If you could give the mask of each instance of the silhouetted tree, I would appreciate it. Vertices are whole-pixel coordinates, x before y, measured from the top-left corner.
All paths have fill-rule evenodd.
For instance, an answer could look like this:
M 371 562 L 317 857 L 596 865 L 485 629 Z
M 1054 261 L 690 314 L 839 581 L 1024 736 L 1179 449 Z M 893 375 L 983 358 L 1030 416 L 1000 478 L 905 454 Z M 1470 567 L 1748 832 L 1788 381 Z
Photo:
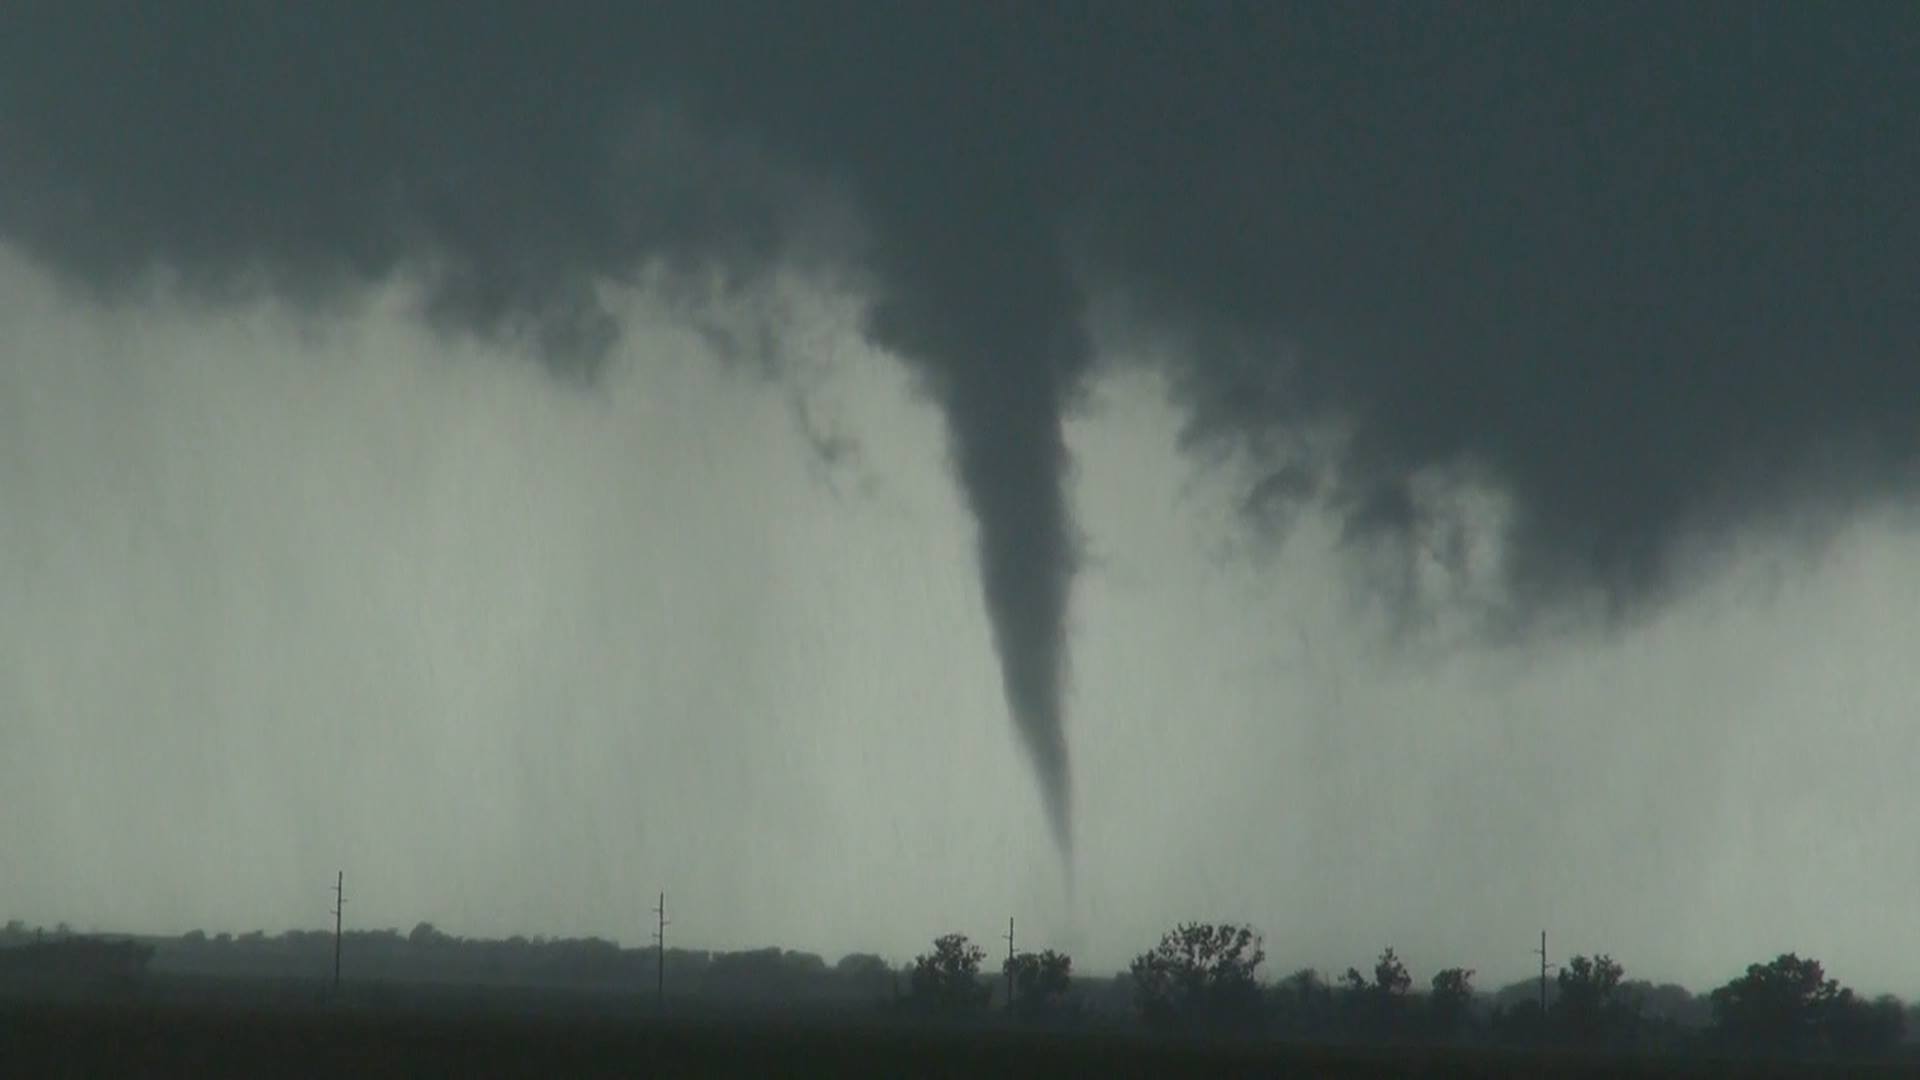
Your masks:
M 1637 1019 L 1637 1001 L 1620 990 L 1625 969 L 1608 955 L 1600 954 L 1592 958 L 1578 955 L 1572 957 L 1557 975 L 1558 993 L 1552 1005 L 1552 1014 L 1562 1031 L 1577 1041 L 1593 1043 L 1622 1038 L 1631 1032 Z
M 1383 995 L 1394 998 L 1402 997 L 1410 988 L 1412 980 L 1404 965 L 1397 957 L 1393 948 L 1389 946 L 1383 952 L 1376 962 L 1374 970 L 1374 985 Z
M 1869 1002 L 1856 997 L 1851 990 L 1842 988 L 1829 1016 L 1826 1031 L 1828 1049 L 1836 1055 L 1849 1058 L 1871 1058 L 1883 1056 L 1901 1043 L 1906 1031 L 1905 1007 L 1900 1000 L 1890 995 L 1882 995 Z
M 1744 975 L 1715 990 L 1710 996 L 1716 1029 L 1730 1041 L 1747 1047 L 1785 1053 L 1803 1053 L 1819 1046 L 1824 1015 L 1840 994 L 1837 982 L 1826 977 L 1819 961 L 1784 953 L 1765 965 L 1751 964 Z
M 965 1012 L 982 1008 L 991 1001 L 992 987 L 979 981 L 979 969 L 986 952 L 962 934 L 948 934 L 935 939 L 931 952 L 916 956 L 910 980 L 910 998 L 919 1006 L 946 1012 Z
M 1003 970 L 1012 976 L 1015 1012 L 1032 1020 L 1058 1015 L 1071 988 L 1071 958 L 1065 954 L 1049 949 L 1038 953 L 1021 953 L 1003 963 Z
M 1270 995 L 1276 1026 L 1284 1033 L 1298 1037 L 1326 1032 L 1335 1025 L 1337 1013 L 1333 987 L 1316 971 L 1309 967 L 1296 970 L 1273 986 Z
M 95 992 L 120 993 L 133 989 L 144 974 L 154 952 L 153 946 L 131 941 L 72 935 L 50 941 L 41 941 L 0 950 L 0 979 L 19 976 L 50 981 Z
M 1261 940 L 1247 925 L 1183 923 L 1164 935 L 1157 947 L 1136 957 L 1130 965 L 1138 1009 L 1149 1022 L 1161 1025 L 1229 1025 L 1253 1023 L 1259 1018 L 1261 994 L 1255 971 L 1265 956 Z
M 1695 1048 L 1699 1042 L 1699 1034 L 1709 1027 L 1711 1020 L 1710 1008 L 1705 995 L 1696 995 L 1677 984 L 1667 983 L 1656 985 L 1647 980 L 1622 980 L 1617 992 L 1625 1000 L 1633 1002 L 1637 1015 L 1633 1030 L 1633 1047 L 1643 1052 L 1674 1052 Z
M 834 973 L 848 994 L 875 999 L 883 998 L 889 995 L 893 980 L 893 970 L 886 960 L 878 955 L 867 953 L 852 953 L 843 957 L 834 967 Z
M 827 969 L 824 960 L 815 954 L 766 947 L 715 954 L 700 976 L 699 983 L 702 992 L 731 998 L 790 998 L 804 993 L 808 986 L 824 977 Z
M 1673 983 L 1653 984 L 1644 980 L 1626 980 L 1621 983 L 1621 991 L 1631 995 L 1639 1001 L 1643 1018 L 1667 1021 L 1690 1027 L 1706 1027 L 1711 1021 L 1710 1005 L 1705 995 L 1696 995 L 1684 987 Z
M 1471 981 L 1474 973 L 1471 969 L 1455 967 L 1444 969 L 1431 978 L 1428 1008 L 1434 1030 L 1442 1038 L 1456 1037 L 1464 1027 L 1471 1014 L 1474 992 Z
M 1792 1055 L 1825 1051 L 1850 1056 L 1870 1056 L 1885 1052 L 1904 1035 L 1904 1011 L 1897 1000 L 1886 996 L 1868 1004 L 1827 976 L 1818 960 L 1784 953 L 1765 965 L 1751 964 L 1744 975 L 1715 990 L 1710 997 L 1716 1030 L 1730 1043 L 1749 1049 Z
M 1351 966 L 1341 978 L 1345 1001 L 1350 1018 L 1356 1027 L 1373 1034 L 1385 1033 L 1398 1025 L 1405 1010 L 1406 996 L 1413 979 L 1390 945 L 1376 959 L 1371 980 Z

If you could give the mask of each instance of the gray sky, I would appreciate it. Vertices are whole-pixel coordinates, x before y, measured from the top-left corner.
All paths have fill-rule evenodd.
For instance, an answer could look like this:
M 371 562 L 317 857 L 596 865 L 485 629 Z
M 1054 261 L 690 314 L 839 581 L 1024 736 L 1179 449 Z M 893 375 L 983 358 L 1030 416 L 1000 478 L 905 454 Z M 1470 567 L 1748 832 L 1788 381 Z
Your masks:
M 1356 965 L 1390 942 L 1422 973 L 1459 962 L 1494 980 L 1524 973 L 1532 933 L 1703 988 L 1776 951 L 1813 952 L 1844 982 L 1908 992 L 1910 846 L 1915 558 L 1905 510 L 1914 461 L 1915 143 L 1912 9 L 1865 5 L 1770 20 L 1711 5 L 1519 19 L 1409 6 L 1336 18 L 1309 6 L 1127 7 L 1096 23 L 1063 6 L 888 16 L 850 6 L 786 27 L 778 6 L 532 21 L 514 5 L 409 6 L 397 15 L 240 4 L 105 20 L 109 5 L 26 5 L 0 53 L 0 771 L 0 905 L 20 917 L 139 929 L 316 925 L 341 867 L 366 924 L 642 937 L 649 894 L 667 888 L 685 941 L 908 953 L 947 928 L 989 939 L 1008 913 L 1094 970 L 1117 966 L 1178 918 L 1244 918 L 1264 928 L 1275 967 Z

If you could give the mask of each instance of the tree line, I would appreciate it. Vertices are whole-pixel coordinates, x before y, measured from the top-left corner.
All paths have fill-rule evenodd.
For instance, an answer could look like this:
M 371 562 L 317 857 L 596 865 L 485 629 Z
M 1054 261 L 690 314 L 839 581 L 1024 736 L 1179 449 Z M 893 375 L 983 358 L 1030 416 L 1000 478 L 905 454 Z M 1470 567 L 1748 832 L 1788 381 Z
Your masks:
M 1334 979 L 1304 968 L 1269 984 L 1259 972 L 1266 956 L 1261 936 L 1248 925 L 1185 922 L 1168 931 L 1154 947 L 1136 956 L 1118 982 L 1125 985 L 1136 1020 L 1157 1030 L 1275 1036 L 1307 1041 L 1542 1044 L 1635 1052 L 1709 1052 L 1870 1059 L 1892 1055 L 1905 1043 L 1908 1009 L 1891 994 L 1867 999 L 1827 976 L 1819 961 L 1789 953 L 1755 964 L 1704 996 L 1628 978 L 1622 964 L 1607 954 L 1573 956 L 1543 985 L 1524 980 L 1487 995 L 1475 988 L 1473 969 L 1450 967 L 1433 972 L 1422 989 L 1393 947 L 1384 948 L 1365 972 L 1353 966 Z M 915 959 L 910 1004 L 925 1011 L 957 1016 L 990 1008 L 996 987 L 980 970 L 986 951 L 952 933 Z M 1012 957 L 1005 963 L 1013 996 L 1007 1011 L 1016 1017 L 1072 1020 L 1080 1014 L 1069 957 L 1051 951 Z
M 349 931 L 342 940 L 349 980 L 396 984 L 413 982 L 570 988 L 636 993 L 653 986 L 663 962 L 671 999 L 789 1006 L 811 1002 L 880 1009 L 919 1019 L 1073 1026 L 1141 1025 L 1155 1030 L 1283 1038 L 1302 1041 L 1554 1045 L 1641 1052 L 1708 1051 L 1870 1059 L 1898 1052 L 1908 1032 L 1908 1007 L 1890 995 L 1867 999 L 1828 976 L 1819 961 L 1789 953 L 1752 965 L 1706 995 L 1629 978 L 1622 964 L 1607 954 L 1573 956 L 1543 985 L 1529 979 L 1482 991 L 1471 968 L 1446 967 L 1418 980 L 1393 947 L 1335 977 L 1306 968 L 1269 980 L 1263 939 L 1251 926 L 1227 923 L 1179 923 L 1114 977 L 1077 974 L 1071 956 L 1053 949 L 1015 953 L 990 970 L 987 951 L 960 933 L 941 935 L 909 963 L 897 967 L 878 955 L 854 952 L 832 964 L 817 954 L 774 948 L 721 951 L 624 947 L 600 938 L 457 938 L 423 921 L 411 930 Z M 325 931 L 130 938 L 134 951 L 102 949 L 63 925 L 50 932 L 14 921 L 0 929 L 0 974 L 115 965 L 162 975 L 285 978 L 330 971 L 334 935 Z

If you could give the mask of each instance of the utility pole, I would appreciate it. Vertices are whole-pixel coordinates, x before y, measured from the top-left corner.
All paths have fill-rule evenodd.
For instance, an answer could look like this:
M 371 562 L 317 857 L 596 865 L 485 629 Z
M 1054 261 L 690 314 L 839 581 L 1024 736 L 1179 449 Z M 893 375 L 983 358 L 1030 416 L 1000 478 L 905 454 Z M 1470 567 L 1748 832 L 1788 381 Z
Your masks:
M 336 899 L 332 912 L 336 920 L 334 940 L 333 994 L 337 998 L 339 993 L 341 972 L 342 917 L 344 905 L 344 895 L 343 890 L 344 872 L 338 870 L 335 889 Z
M 665 953 L 665 928 L 669 921 L 666 916 L 665 895 L 663 890 L 659 895 L 658 906 L 653 910 L 658 920 L 655 935 L 656 946 L 657 1006 L 660 1012 L 664 1015 L 664 975 Z
M 1007 992 L 1007 1009 L 1009 1014 L 1013 1014 L 1014 1006 L 1015 982 L 1015 967 L 1014 962 L 1015 954 L 1014 919 L 1010 915 L 1008 930 L 1005 936 L 1008 947 L 1006 970 Z
M 1533 950 L 1540 959 L 1539 990 L 1539 1007 L 1543 1019 L 1548 1009 L 1547 994 L 1547 980 L 1549 969 L 1546 931 L 1542 929 L 1540 939 L 1540 945 L 1537 950 Z

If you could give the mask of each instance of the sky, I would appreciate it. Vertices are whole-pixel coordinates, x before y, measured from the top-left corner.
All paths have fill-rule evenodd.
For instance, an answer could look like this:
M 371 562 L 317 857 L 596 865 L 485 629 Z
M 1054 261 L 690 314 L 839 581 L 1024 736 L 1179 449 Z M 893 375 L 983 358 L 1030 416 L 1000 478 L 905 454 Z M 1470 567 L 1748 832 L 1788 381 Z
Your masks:
M 781 5 L 408 5 L 396 11 L 238 3 L 181 9 L 25 4 L 0 42 L 0 765 L 0 913 L 146 932 L 319 926 L 338 869 L 362 925 L 645 938 L 658 889 L 685 944 L 911 954 L 945 930 L 1069 949 L 1084 970 L 1115 970 L 1179 919 L 1247 920 L 1264 931 L 1272 969 L 1357 967 L 1390 943 L 1419 974 L 1463 964 L 1493 983 L 1526 974 L 1541 927 L 1556 952 L 1611 952 L 1634 975 L 1706 988 L 1779 951 L 1810 953 L 1855 987 L 1914 994 L 1913 711 L 1920 559 L 1912 534 L 1920 220 L 1912 211 L 1920 24 L 1908 7 L 1613 6 L 1589 12 L 1409 5 L 826 5 L 802 22 Z

